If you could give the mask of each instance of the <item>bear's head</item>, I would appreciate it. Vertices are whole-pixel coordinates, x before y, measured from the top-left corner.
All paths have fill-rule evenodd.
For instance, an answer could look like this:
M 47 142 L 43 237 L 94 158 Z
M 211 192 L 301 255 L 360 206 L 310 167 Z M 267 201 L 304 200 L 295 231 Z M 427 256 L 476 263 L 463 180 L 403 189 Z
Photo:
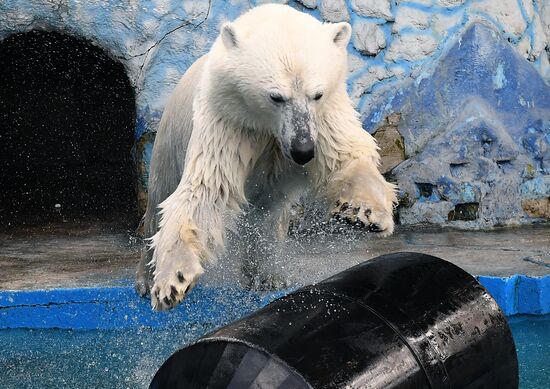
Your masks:
M 241 16 L 233 22 L 224 24 L 219 37 L 209 55 L 210 85 L 215 90 L 217 107 L 225 120 L 232 120 L 237 125 L 256 131 L 267 131 L 277 139 L 284 155 L 302 166 L 313 158 L 319 120 L 332 99 L 341 99 L 345 89 L 345 79 L 347 72 L 347 47 L 351 34 L 351 26 L 347 23 L 324 24 L 312 17 L 287 6 L 271 4 L 254 8 Z

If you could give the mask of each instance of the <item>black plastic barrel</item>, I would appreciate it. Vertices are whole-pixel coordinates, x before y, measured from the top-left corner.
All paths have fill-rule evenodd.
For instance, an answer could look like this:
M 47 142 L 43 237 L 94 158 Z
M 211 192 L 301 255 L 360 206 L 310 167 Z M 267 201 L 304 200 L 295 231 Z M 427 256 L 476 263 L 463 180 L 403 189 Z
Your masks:
M 193 344 L 173 354 L 157 372 L 150 388 L 296 388 L 518 388 L 518 368 L 515 347 L 505 316 L 489 293 L 470 275 L 453 264 L 432 256 L 415 253 L 396 253 L 375 258 L 340 273 L 318 284 L 305 287 L 275 301 L 253 314 L 205 336 Z

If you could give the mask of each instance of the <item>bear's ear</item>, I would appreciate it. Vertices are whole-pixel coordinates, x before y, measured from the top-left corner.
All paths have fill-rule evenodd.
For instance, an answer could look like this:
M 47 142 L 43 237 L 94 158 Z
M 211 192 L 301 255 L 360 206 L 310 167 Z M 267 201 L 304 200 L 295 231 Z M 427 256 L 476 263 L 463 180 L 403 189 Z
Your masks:
M 351 37 L 352 29 L 350 24 L 346 22 L 339 22 L 341 23 L 330 24 L 333 41 L 338 47 L 342 48 L 346 48 L 349 42 Z
M 226 23 L 222 26 L 221 31 L 221 37 L 224 44 L 227 49 L 232 49 L 238 47 L 238 42 L 236 34 L 233 25 L 230 23 Z

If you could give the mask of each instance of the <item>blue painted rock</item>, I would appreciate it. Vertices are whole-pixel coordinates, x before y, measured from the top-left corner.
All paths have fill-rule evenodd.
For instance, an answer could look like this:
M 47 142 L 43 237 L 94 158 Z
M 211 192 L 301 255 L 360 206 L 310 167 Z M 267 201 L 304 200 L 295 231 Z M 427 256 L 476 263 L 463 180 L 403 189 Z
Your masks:
M 381 120 L 391 113 L 401 113 L 398 129 L 404 140 L 407 159 L 392 171 L 404 195 L 408 198 L 408 207 L 400 208 L 400 219 L 403 224 L 429 223 L 470 228 L 488 227 L 499 225 L 529 223 L 550 217 L 550 215 L 534 214 L 525 208 L 525 200 L 546 199 L 550 196 L 535 183 L 550 178 L 550 87 L 545 83 L 531 63 L 522 58 L 506 40 L 488 26 L 478 23 L 469 27 L 431 70 L 420 74 L 415 80 L 410 80 L 374 95 L 365 108 L 363 119 L 364 128 L 371 133 L 375 131 Z

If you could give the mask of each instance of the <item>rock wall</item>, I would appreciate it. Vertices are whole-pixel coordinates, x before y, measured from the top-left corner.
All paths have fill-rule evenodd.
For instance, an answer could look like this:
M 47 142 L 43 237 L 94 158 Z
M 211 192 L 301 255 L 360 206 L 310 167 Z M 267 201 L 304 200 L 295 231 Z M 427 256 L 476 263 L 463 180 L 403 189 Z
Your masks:
M 434 65 L 432 72 L 412 80 L 403 81 L 389 91 L 377 92 L 364 116 L 365 127 L 374 129 L 377 117 L 400 114 L 399 131 L 404 140 L 405 160 L 391 171 L 401 188 L 403 201 L 400 210 L 401 224 L 429 223 L 469 228 L 475 228 L 533 222 L 535 218 L 548 218 L 547 206 L 550 189 L 547 184 L 550 177 L 550 89 L 535 68 L 517 53 L 509 43 L 491 27 L 479 22 L 471 25 Z
M 549 219 L 550 175 L 549 51 L 550 25 L 550 2 L 545 0 L 296 0 L 287 4 L 327 22 L 349 21 L 354 28 L 349 50 L 349 91 L 363 117 L 364 127 L 378 138 L 384 152 L 385 169 L 401 186 L 400 220 L 404 224 L 428 223 L 473 228 L 537 221 Z M 0 40 L 14 33 L 38 29 L 57 30 L 92 41 L 124 64 L 136 91 L 136 159 L 140 181 L 142 205 L 146 190 L 147 168 L 155 132 L 165 102 L 180 77 L 195 59 L 207 52 L 221 24 L 263 1 L 229 0 L 130 0 L 108 1 L 54 0 L 2 0 L 0 4 Z
M 191 1 L 175 0 L 115 0 L 111 1 L 65 0 L 0 0 L 0 41 L 11 34 L 37 29 L 58 31 L 89 40 L 106 51 L 115 59 L 123 63 L 136 93 L 136 128 L 135 135 L 140 209 L 144 211 L 146 203 L 146 188 L 148 177 L 148 165 L 151 155 L 155 132 L 167 99 L 176 84 L 185 71 L 197 58 L 206 53 L 215 38 L 222 23 L 234 19 L 251 6 L 246 0 L 219 1 L 213 0 L 195 0 Z

